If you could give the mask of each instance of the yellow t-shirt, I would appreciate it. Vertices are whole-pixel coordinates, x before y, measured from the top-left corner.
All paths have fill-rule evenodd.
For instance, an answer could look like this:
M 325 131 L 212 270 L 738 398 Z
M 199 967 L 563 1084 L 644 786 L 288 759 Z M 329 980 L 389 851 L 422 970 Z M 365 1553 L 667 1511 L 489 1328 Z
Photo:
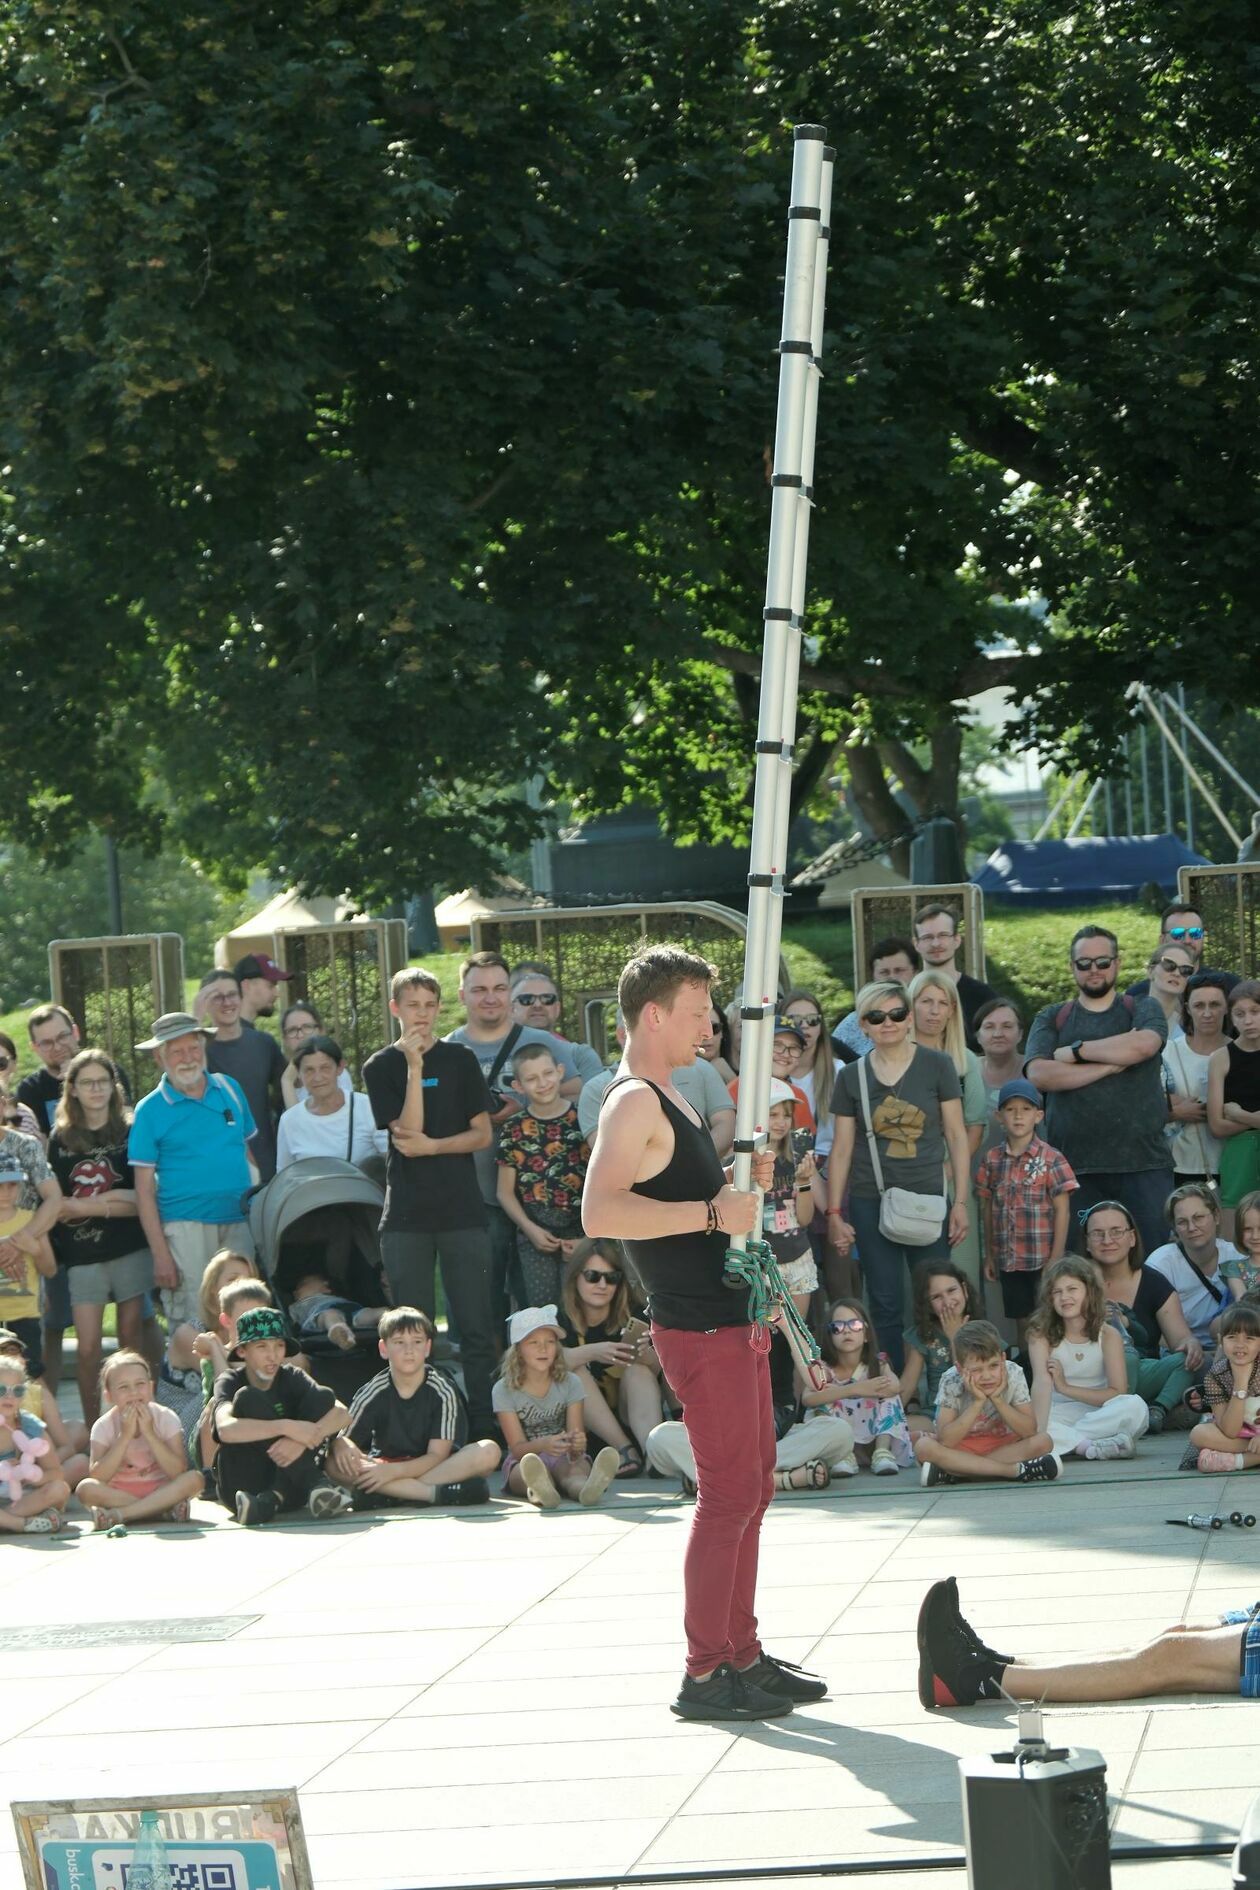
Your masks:
M 32 1259 L 26 1256 L 24 1275 L 14 1279 L 7 1273 L 0 1270 L 0 1323 L 9 1324 L 16 1319 L 38 1317 L 40 1312 L 39 1274 Z M 0 1220 L 0 1241 L 20 1231 L 34 1218 L 32 1210 L 16 1210 L 8 1219 Z

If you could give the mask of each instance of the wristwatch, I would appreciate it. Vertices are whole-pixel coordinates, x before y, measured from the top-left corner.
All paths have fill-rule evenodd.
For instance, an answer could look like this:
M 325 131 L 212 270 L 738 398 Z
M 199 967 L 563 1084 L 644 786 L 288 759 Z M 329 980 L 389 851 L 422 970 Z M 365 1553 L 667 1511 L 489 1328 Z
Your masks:
M 1086 1061 L 1081 1053 L 1084 1040 L 1078 1039 L 1072 1042 L 1069 1046 L 1072 1052 L 1073 1060 L 1078 1064 L 1082 1064 Z

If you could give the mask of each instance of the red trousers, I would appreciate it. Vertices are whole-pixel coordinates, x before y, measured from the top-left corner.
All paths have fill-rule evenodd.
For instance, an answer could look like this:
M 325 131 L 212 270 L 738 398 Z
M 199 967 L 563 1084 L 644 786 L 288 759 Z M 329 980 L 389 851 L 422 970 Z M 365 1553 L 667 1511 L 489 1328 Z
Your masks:
M 684 1561 L 686 1666 L 690 1675 L 704 1675 L 724 1661 L 744 1668 L 759 1656 L 755 1601 L 761 1519 L 773 1493 L 775 1439 L 767 1353 L 751 1346 L 752 1329 L 747 1325 L 695 1332 L 652 1326 L 652 1339 L 667 1379 L 684 1404 L 683 1419 L 696 1464 L 698 1497 Z

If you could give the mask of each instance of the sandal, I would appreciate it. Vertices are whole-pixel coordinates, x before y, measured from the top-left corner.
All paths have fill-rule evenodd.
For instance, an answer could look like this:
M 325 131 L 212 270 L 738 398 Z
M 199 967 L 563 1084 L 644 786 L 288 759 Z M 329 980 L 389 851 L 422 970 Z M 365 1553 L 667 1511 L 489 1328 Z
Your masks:
M 46 1512 L 27 1518 L 24 1523 L 22 1532 L 26 1534 L 54 1534 L 59 1526 L 59 1520 L 56 1516 L 56 1512 Z
M 637 1445 L 632 1442 L 618 1448 L 620 1467 L 616 1474 L 616 1481 L 641 1476 L 644 1468 L 643 1457 Z
M 780 1470 L 775 1473 L 775 1489 L 781 1492 L 799 1492 L 805 1490 L 823 1490 L 830 1486 L 831 1474 L 829 1466 L 821 1460 L 812 1460 L 792 1470 Z
M 1191 1386 L 1182 1396 L 1181 1402 L 1183 1407 L 1196 1417 L 1203 1417 L 1209 1413 L 1210 1407 L 1202 1388 L 1198 1386 Z

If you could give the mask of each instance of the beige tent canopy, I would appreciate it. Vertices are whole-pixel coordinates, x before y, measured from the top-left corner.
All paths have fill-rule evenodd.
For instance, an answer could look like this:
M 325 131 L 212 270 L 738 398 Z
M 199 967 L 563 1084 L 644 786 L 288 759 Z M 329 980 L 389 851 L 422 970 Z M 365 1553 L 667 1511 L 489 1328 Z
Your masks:
M 352 922 L 368 919 L 348 897 L 314 896 L 307 897 L 290 890 L 275 895 L 258 911 L 216 942 L 214 960 L 216 968 L 228 968 L 250 952 L 273 954 L 276 935 L 277 930 Z

